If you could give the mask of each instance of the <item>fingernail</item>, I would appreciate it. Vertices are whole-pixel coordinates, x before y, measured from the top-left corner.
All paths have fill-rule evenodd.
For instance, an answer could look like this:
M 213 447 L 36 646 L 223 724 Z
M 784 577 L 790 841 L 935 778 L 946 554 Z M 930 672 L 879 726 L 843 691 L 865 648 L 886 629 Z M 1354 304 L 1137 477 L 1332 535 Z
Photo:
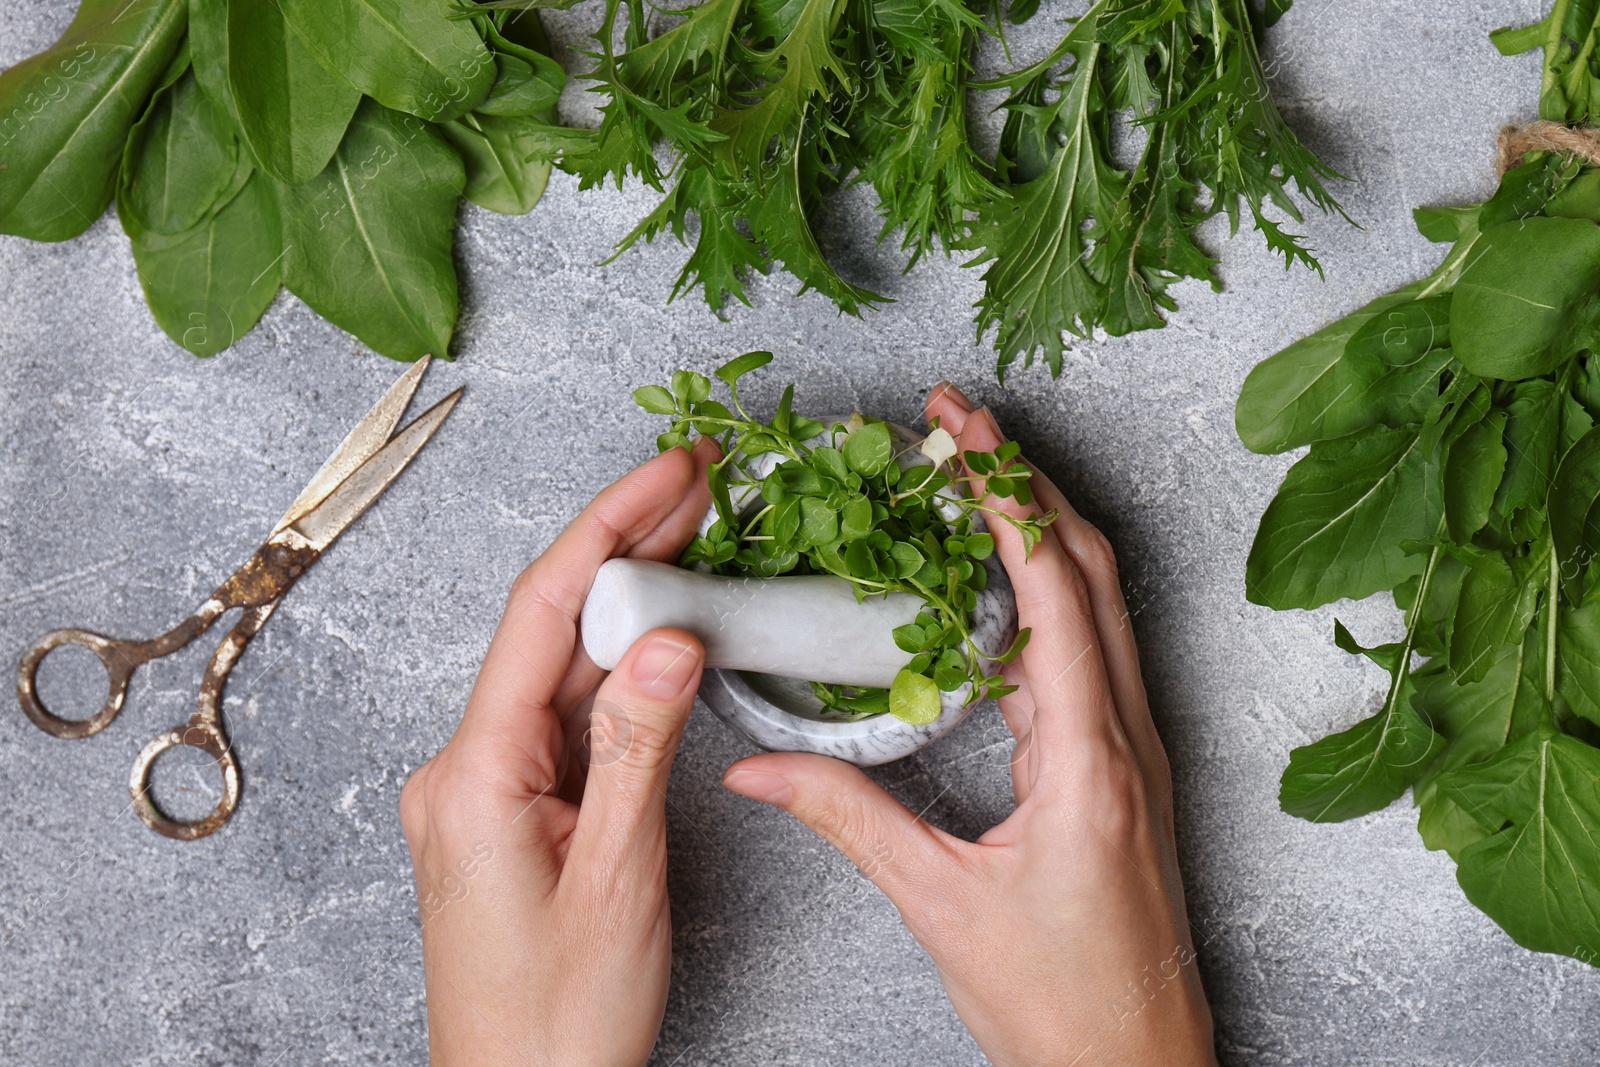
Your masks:
M 632 680 L 639 689 L 658 698 L 667 699 L 680 696 L 689 684 L 700 664 L 699 649 L 671 637 L 662 635 L 653 637 L 635 658 L 632 670 Z
M 930 392 L 930 401 L 935 401 L 947 397 L 953 400 L 965 411 L 969 413 L 973 410 L 974 404 L 962 391 L 946 379 L 935 385 Z
M 793 795 L 792 787 L 788 780 L 778 775 L 754 770 L 736 769 L 725 774 L 723 785 L 731 791 L 761 802 L 782 806 L 789 802 Z

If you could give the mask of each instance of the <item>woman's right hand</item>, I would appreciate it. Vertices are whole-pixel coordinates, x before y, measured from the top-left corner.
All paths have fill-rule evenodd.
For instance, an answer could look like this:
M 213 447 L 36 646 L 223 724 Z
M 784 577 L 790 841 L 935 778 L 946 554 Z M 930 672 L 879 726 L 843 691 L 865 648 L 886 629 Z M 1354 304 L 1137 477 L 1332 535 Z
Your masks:
M 1001 519 L 990 523 L 1000 557 L 1015 587 L 1021 624 L 1032 629 L 1032 639 L 1006 676 L 1018 689 L 999 703 L 1017 742 L 1012 765 L 1016 809 L 1011 816 L 971 844 L 925 824 L 855 767 L 826 757 L 795 753 L 763 754 L 735 762 L 724 775 L 727 788 L 790 812 L 849 857 L 892 901 L 938 970 L 953 1005 L 985 1054 L 1001 1067 L 1214 1064 L 1211 1023 L 1190 938 L 1175 852 L 1168 763 L 1151 719 L 1111 547 L 1100 533 L 1075 513 L 1058 489 L 1036 470 L 1031 480 L 1035 500 L 1060 515 L 1028 556 L 1016 531 Z M 987 408 L 975 412 L 961 392 L 943 384 L 930 393 L 927 414 L 959 439 L 962 450 L 990 452 L 1005 439 Z M 985 504 L 1020 517 L 1030 509 L 991 495 Z

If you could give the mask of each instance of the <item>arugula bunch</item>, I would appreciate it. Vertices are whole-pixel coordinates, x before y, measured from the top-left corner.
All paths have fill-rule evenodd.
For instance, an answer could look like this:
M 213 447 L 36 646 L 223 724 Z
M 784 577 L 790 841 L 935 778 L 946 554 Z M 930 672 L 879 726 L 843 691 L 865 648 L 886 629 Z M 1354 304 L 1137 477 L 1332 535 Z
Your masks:
M 730 361 L 714 372 L 727 388 L 731 409 L 711 396 L 711 379 L 692 371 L 676 370 L 669 386 L 648 385 L 633 391 L 635 402 L 646 411 L 671 417 L 670 428 L 657 439 L 660 450 L 691 446 L 691 433 L 717 438 L 724 457 L 707 471 L 718 518 L 684 550 L 680 565 L 704 567 L 720 574 L 766 577 L 828 573 L 850 582 L 858 599 L 893 592 L 913 593 L 926 603 L 916 620 L 893 630 L 894 641 L 912 658 L 887 689 L 813 684 L 814 693 L 833 714 L 854 719 L 887 712 L 911 723 L 929 723 L 941 714 L 941 694 L 969 686 L 970 699 L 997 698 L 1012 691 L 997 670 L 1020 654 L 1030 633 L 1024 628 L 1007 650 L 980 649 L 971 632 L 970 618 L 988 576 L 982 562 L 994 553 L 994 540 L 979 517 L 999 518 L 1017 528 L 1030 552 L 1055 512 L 1020 520 L 982 503 L 965 490 L 980 480 L 990 493 L 1026 504 L 1032 500 L 1025 468 L 1012 468 L 1020 447 L 1008 441 L 993 452 L 964 452 L 968 475 L 951 475 L 946 464 L 958 451 L 950 434 L 934 425 L 920 445 L 902 449 L 887 423 L 858 416 L 829 427 L 792 412 L 794 384 L 787 386 L 770 420 L 751 417 L 738 398 L 738 379 L 772 361 L 771 352 L 749 352 Z
M 1255 452 L 1278 452 L 1309 444 L 1264 515 L 1246 566 L 1249 599 L 1274 608 L 1308 608 L 1389 589 L 1406 620 L 1403 640 L 1365 649 L 1337 622 L 1334 641 L 1346 651 L 1367 656 L 1391 674 L 1387 695 L 1376 715 L 1293 752 L 1281 782 L 1282 809 L 1312 821 L 1340 821 L 1383 808 L 1412 787 L 1424 844 L 1450 852 L 1465 894 L 1523 946 L 1595 962 L 1600 937 L 1600 658 L 1600 356 L 1600 169 L 1552 153 L 1531 153 L 1482 205 L 1417 210 L 1420 232 L 1452 247 L 1433 274 L 1378 299 L 1259 364 L 1246 379 L 1235 416 L 1240 437 Z M 1600 30 L 1600 2 L 1559 0 L 1542 23 L 1493 35 L 1502 52 L 1544 46 L 1542 115 L 1570 122 L 1586 122 L 1600 69 L 1593 52 Z
M 1264 214 L 1267 202 L 1298 221 L 1289 185 L 1324 211 L 1338 207 L 1322 183 L 1337 175 L 1303 147 L 1281 118 L 1268 93 L 1254 34 L 1290 6 L 1274 0 L 1254 15 L 1243 0 L 1099 0 L 1068 26 L 1059 44 L 1040 61 L 979 84 L 971 64 L 980 38 L 1002 32 L 993 0 L 701 0 L 678 10 L 683 19 L 654 38 L 647 37 L 645 0 L 606 0 L 592 76 L 607 99 L 599 129 L 552 134 L 554 149 L 586 188 L 633 174 L 665 196 L 619 245 L 619 251 L 669 232 L 688 244 L 692 216 L 699 229 L 671 296 L 698 289 L 715 312 L 746 298 L 746 277 L 776 263 L 853 315 L 886 299 L 843 278 L 816 238 L 826 194 L 857 181 L 873 186 L 882 222 L 880 241 L 898 232 L 910 266 L 936 246 L 975 253 L 971 263 L 988 263 L 977 318 L 979 336 L 994 326 L 1000 369 L 1040 354 L 1058 374 L 1067 335 L 1087 336 L 1097 326 L 1113 334 L 1162 326 L 1171 283 L 1185 277 L 1215 280 L 1212 261 L 1191 240 L 1196 225 L 1223 211 L 1237 228 L 1243 210 L 1286 262 L 1317 266 L 1308 248 Z M 1006 118 L 998 159 L 983 159 L 972 143 L 966 114 L 970 90 L 1004 88 Z M 1132 171 L 1119 171 L 1110 158 L 1114 121 L 1129 114 L 1146 135 Z M 1030 18 L 1037 2 L 1012 5 L 1013 20 Z M 654 149 L 664 139 L 673 150 L 665 166 Z
M 0 75 L 0 231 L 52 242 L 84 232 L 114 198 L 152 316 L 172 339 L 201 357 L 224 349 L 253 326 L 283 284 L 324 317 L 398 360 L 447 352 L 457 313 L 457 282 L 450 248 L 461 196 L 498 212 L 525 213 L 540 198 L 550 169 L 549 155 L 538 155 L 566 76 L 549 54 L 536 12 L 514 14 L 432 0 L 84 0 L 60 41 Z

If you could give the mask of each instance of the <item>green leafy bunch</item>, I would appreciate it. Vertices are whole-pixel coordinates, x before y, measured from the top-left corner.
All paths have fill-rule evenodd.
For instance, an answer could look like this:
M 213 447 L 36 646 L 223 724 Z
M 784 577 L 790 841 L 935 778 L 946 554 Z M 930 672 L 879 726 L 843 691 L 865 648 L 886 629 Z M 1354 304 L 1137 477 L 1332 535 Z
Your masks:
M 1257 229 L 1286 262 L 1321 270 L 1301 237 L 1285 232 L 1264 210 L 1268 202 L 1295 222 L 1302 219 L 1288 186 L 1325 212 L 1339 209 L 1323 182 L 1340 176 L 1304 147 L 1283 120 L 1268 92 L 1255 34 L 1290 6 L 1284 1 L 1254 15 L 1243 0 L 1098 0 L 1042 60 L 986 83 L 1010 91 L 996 168 L 1004 195 L 976 205 L 977 221 L 959 247 L 976 251 L 973 263 L 988 262 L 977 319 L 980 332 L 994 325 L 1000 369 L 1040 353 L 1058 374 L 1067 336 L 1087 337 L 1096 326 L 1115 336 L 1164 325 L 1163 312 L 1177 308 L 1167 288 L 1182 278 L 1204 279 L 1220 290 L 1212 259 L 1193 242 L 1194 227 L 1224 211 L 1235 233 L 1246 209 Z M 1110 158 L 1113 118 L 1129 113 L 1146 135 L 1131 171 L 1118 170 Z
M 698 289 L 718 313 L 731 298 L 745 303 L 747 274 L 777 263 L 852 315 L 885 299 L 844 279 L 824 253 L 816 233 L 827 193 L 857 181 L 872 185 L 882 220 L 881 241 L 897 230 L 910 265 L 936 246 L 975 253 L 972 263 L 988 263 L 977 319 L 980 334 L 994 326 L 1000 369 L 1039 352 L 1058 374 L 1067 334 L 1086 336 L 1096 326 L 1115 334 L 1159 326 L 1174 303 L 1166 288 L 1180 277 L 1214 279 L 1214 264 L 1192 241 L 1193 227 L 1222 210 L 1238 225 L 1242 207 L 1286 260 L 1316 266 L 1310 252 L 1263 213 L 1268 202 L 1298 220 L 1289 184 L 1323 210 L 1337 207 L 1322 182 L 1334 176 L 1287 129 L 1268 94 L 1254 34 L 1289 5 L 1281 2 L 1254 16 L 1243 0 L 1101 0 L 1068 25 L 1062 40 L 1044 60 L 977 84 L 970 68 L 979 39 L 1003 31 L 991 0 L 703 0 L 678 10 L 683 19 L 655 37 L 647 37 L 645 0 L 607 0 L 592 74 L 607 99 L 599 129 L 564 134 L 561 163 L 589 187 L 633 174 L 665 194 L 656 208 L 620 241 L 619 250 L 668 232 L 688 243 L 692 215 L 699 228 L 672 295 Z M 971 143 L 967 99 L 973 89 L 1007 89 L 1005 128 L 998 159 L 984 160 Z M 1113 121 L 1126 113 L 1148 132 L 1136 166 L 1124 173 L 1109 158 Z M 1030 18 L 1037 4 L 1017 4 L 1012 19 Z M 654 148 L 664 139 L 674 150 L 664 166 Z
M 770 352 L 750 352 L 736 358 L 714 372 L 726 386 L 731 407 L 711 398 L 711 380 L 690 370 L 676 371 L 669 386 L 646 385 L 632 394 L 641 408 L 673 420 L 656 442 L 662 451 L 691 445 L 691 434 L 716 438 L 724 454 L 707 472 L 718 518 L 688 545 L 679 563 L 737 576 L 830 575 L 849 581 L 858 599 L 894 592 L 913 593 L 926 605 L 914 621 L 893 630 L 894 641 L 910 658 L 888 689 L 812 684 L 817 696 L 834 715 L 856 718 L 887 712 L 912 723 L 929 723 L 940 715 L 942 694 L 970 686 L 971 699 L 996 698 L 1012 691 L 997 670 L 1020 654 L 1029 636 L 1025 628 L 1007 650 L 980 649 L 971 632 L 971 616 L 988 577 L 983 562 L 994 552 L 994 539 L 976 518 L 980 514 L 1012 524 L 1030 551 L 1056 513 L 1017 518 L 981 502 L 968 487 L 1026 504 L 1032 501 L 1026 468 L 1013 466 L 1020 448 L 1009 441 L 992 452 L 964 452 L 965 475 L 950 474 L 947 463 L 958 451 L 949 433 L 934 425 L 921 444 L 901 447 L 888 424 L 860 416 L 828 426 L 793 412 L 794 384 L 787 385 L 770 420 L 751 417 L 738 398 L 739 378 L 771 361 Z
M 450 250 L 461 196 L 499 212 L 524 213 L 540 198 L 550 169 L 549 153 L 539 157 L 566 76 L 550 56 L 536 14 L 453 7 L 445 0 L 84 0 L 60 41 L 0 75 L 0 231 L 52 242 L 84 232 L 114 199 L 152 315 L 168 336 L 199 356 L 213 355 L 249 331 L 283 284 L 324 317 L 397 360 L 447 352 L 457 313 L 457 282 Z
M 1385 807 L 1411 787 L 1425 845 L 1450 853 L 1466 896 L 1525 947 L 1595 961 L 1600 937 L 1600 657 L 1600 359 L 1600 170 L 1560 155 L 1532 152 L 1482 205 L 1417 210 L 1420 232 L 1451 247 L 1434 273 L 1372 302 L 1259 364 L 1246 379 L 1235 415 L 1239 436 L 1256 452 L 1280 452 L 1309 443 L 1263 516 L 1246 565 L 1249 599 L 1274 608 L 1306 608 L 1389 590 L 1405 615 L 1404 639 L 1366 649 L 1336 622 L 1338 647 L 1370 658 L 1391 675 L 1378 713 L 1292 753 L 1280 785 L 1283 810 L 1312 821 L 1346 820 Z M 1542 23 L 1494 36 L 1504 52 L 1544 46 L 1544 114 L 1579 123 L 1590 118 L 1599 4 L 1561 2 Z

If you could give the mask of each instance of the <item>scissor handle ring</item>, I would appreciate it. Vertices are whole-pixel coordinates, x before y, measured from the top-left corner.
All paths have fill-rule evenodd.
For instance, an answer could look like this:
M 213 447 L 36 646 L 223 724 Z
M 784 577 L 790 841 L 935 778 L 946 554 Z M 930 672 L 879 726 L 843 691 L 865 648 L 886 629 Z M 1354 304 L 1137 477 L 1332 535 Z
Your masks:
M 192 720 L 185 725 L 165 732 L 152 739 L 136 757 L 129 780 L 134 809 L 147 826 L 159 834 L 178 840 L 192 840 L 207 836 L 222 826 L 234 813 L 240 797 L 240 777 L 238 765 L 227 739 L 216 725 Z M 223 777 L 223 794 L 210 814 L 191 822 L 173 820 L 158 810 L 149 792 L 149 779 L 154 762 L 163 752 L 176 747 L 193 747 L 211 755 L 221 769 Z
M 46 633 L 20 659 L 17 680 L 17 693 L 24 713 L 41 730 L 61 738 L 81 738 L 97 733 L 111 722 L 123 708 L 133 670 L 149 659 L 139 643 L 121 641 L 79 628 L 63 628 Z M 53 650 L 67 644 L 78 645 L 93 653 L 105 668 L 108 678 L 108 695 L 101 708 L 87 719 L 67 719 L 57 716 L 44 706 L 37 694 L 36 677 L 40 663 Z

